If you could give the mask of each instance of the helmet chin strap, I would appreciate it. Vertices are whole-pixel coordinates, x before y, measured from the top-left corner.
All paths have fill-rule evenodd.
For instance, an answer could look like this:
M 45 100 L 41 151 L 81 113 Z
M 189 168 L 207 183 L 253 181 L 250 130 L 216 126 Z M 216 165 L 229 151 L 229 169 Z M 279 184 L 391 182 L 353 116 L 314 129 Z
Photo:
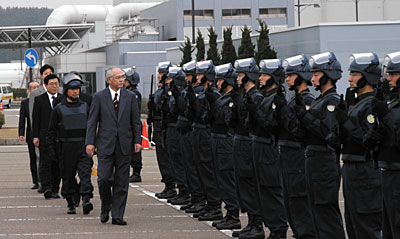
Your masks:
M 294 85 L 289 87 L 289 90 L 292 91 L 296 91 L 298 90 L 298 86 L 300 86 L 303 81 L 303 79 L 299 76 L 297 76 L 294 82 Z
M 224 81 L 221 85 L 220 93 L 221 92 L 222 93 L 224 93 L 228 85 L 228 84 L 224 79 Z
M 269 88 L 274 84 L 274 80 L 272 77 L 268 80 L 267 81 L 265 85 L 268 89 Z
M 243 86 L 250 80 L 247 75 L 246 73 L 245 77 L 242 78 L 242 84 Z
M 364 74 L 361 79 L 357 81 L 356 87 L 351 88 L 351 92 L 354 93 L 358 93 L 358 91 L 366 86 L 367 82 L 364 76 Z
M 322 86 L 326 85 L 329 79 L 324 72 L 323 75 L 319 80 L 319 85 L 317 86 L 315 86 L 315 90 L 320 91 L 321 91 Z
M 79 96 L 75 98 L 76 97 L 67 96 L 68 98 L 69 99 L 73 102 L 78 102 L 79 98 Z

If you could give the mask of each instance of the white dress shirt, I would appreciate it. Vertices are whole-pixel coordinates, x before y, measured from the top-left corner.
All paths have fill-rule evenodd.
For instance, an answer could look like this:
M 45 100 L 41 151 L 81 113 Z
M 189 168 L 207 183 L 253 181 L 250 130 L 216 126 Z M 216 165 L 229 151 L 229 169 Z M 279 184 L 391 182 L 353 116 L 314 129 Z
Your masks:
M 58 93 L 57 93 L 53 95 L 52 96 L 47 90 L 47 93 L 51 107 L 53 108 L 53 98 L 52 97 L 54 96 L 56 99 L 58 95 Z
M 120 98 L 120 91 L 121 91 L 119 88 L 117 92 L 112 89 L 111 88 L 110 86 L 109 89 L 111 94 L 111 98 L 114 102 L 115 94 L 116 92 L 118 94 L 117 99 L 118 102 Z

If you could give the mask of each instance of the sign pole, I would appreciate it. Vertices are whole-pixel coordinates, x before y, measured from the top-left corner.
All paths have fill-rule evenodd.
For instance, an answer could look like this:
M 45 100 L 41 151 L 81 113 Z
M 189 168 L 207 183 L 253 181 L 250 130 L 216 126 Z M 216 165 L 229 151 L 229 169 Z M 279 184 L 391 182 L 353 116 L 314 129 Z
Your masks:
M 28 28 L 28 36 L 29 34 L 28 41 L 28 47 L 29 49 L 32 48 L 32 32 L 31 28 Z M 33 76 L 32 67 L 29 67 L 29 82 L 27 82 L 27 85 L 26 85 L 28 89 L 29 83 L 30 82 L 34 81 L 33 80 Z

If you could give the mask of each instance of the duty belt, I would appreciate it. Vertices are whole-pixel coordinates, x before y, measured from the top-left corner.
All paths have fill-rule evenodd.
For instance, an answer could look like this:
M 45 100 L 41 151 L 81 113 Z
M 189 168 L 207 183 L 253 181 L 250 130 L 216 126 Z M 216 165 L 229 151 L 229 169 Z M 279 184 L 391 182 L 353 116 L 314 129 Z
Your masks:
M 253 134 L 252 139 L 255 142 L 270 144 L 272 144 L 274 140 L 271 138 L 262 137 L 254 135 Z
M 204 129 L 208 128 L 208 125 L 203 124 L 199 123 L 193 123 L 192 127 L 193 126 L 195 128 L 199 128 Z
M 250 141 L 253 139 L 249 136 L 247 136 L 236 134 L 234 135 L 234 139 L 246 141 Z
M 304 145 L 302 143 L 297 141 L 283 140 L 279 140 L 278 142 L 278 146 L 282 146 L 296 148 L 300 148 Z
M 186 117 L 182 116 L 178 116 L 177 119 L 181 121 L 185 121 L 189 122 L 189 121 Z
M 169 123 L 168 122 L 167 127 L 172 127 L 176 128 L 177 127 L 177 123 Z
M 227 138 L 232 136 L 227 133 L 223 134 L 217 133 L 211 133 L 211 136 L 215 138 Z
M 342 154 L 342 158 L 343 162 L 350 162 L 350 163 L 354 162 L 358 163 L 359 162 L 364 162 L 368 161 L 366 157 L 362 155 L 348 154 Z
M 334 149 L 326 145 L 308 145 L 306 148 L 306 150 L 318 151 L 323 152 L 333 152 L 334 150 Z
M 64 142 L 76 142 L 85 141 L 85 137 L 75 137 L 73 138 L 59 138 L 59 141 Z
M 155 116 L 153 117 L 154 121 L 161 121 L 162 119 L 162 117 L 160 116 Z

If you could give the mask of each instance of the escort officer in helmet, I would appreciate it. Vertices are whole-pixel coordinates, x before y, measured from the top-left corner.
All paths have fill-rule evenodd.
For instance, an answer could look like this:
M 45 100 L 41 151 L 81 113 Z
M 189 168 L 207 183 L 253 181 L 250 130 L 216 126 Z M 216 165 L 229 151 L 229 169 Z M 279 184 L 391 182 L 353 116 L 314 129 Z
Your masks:
M 154 136 L 153 137 L 156 144 L 156 154 L 160 172 L 161 172 L 162 179 L 161 181 L 165 184 L 165 188 L 161 193 L 156 193 L 156 197 L 166 199 L 176 196 L 175 182 L 175 178 L 174 173 L 165 140 L 165 134 L 166 128 L 163 124 L 162 106 L 164 102 L 162 98 L 167 94 L 168 90 L 165 82 L 167 78 L 168 70 L 172 65 L 170 61 L 160 62 L 158 65 L 158 80 L 161 87 L 154 93 L 154 97 L 150 95 L 148 105 L 149 111 L 153 111 L 153 118 L 148 118 L 148 123 L 153 123 L 154 131 Z
M 329 51 L 329 54 L 324 53 L 319 55 L 312 56 L 310 60 L 311 71 L 313 75 L 312 80 L 315 89 L 322 93 L 311 106 L 308 110 L 305 103 L 301 97 L 296 97 L 296 114 L 302 125 L 306 130 L 306 179 L 308 183 L 308 192 L 315 231 L 318 238 L 345 238 L 342 219 L 340 212 L 338 198 L 340 183 L 340 169 L 335 150 L 338 134 L 337 136 L 338 123 L 336 119 L 337 107 L 340 101 L 340 97 L 336 92 L 336 81 L 340 80 L 342 71 L 341 66 L 333 53 Z M 306 63 L 299 59 L 288 62 L 288 66 L 294 66 Z
M 180 67 L 170 67 L 167 76 L 166 83 L 169 90 L 167 94 L 167 103 L 162 105 L 163 114 L 166 114 L 167 125 L 166 138 L 167 146 L 169 155 L 174 156 L 171 159 L 172 166 L 174 170 L 177 186 L 179 190 L 179 194 L 176 196 L 168 199 L 168 202 L 174 205 L 182 205 L 186 204 L 190 202 L 190 198 L 186 174 L 185 165 L 181 152 L 182 152 L 180 145 L 181 136 L 177 128 L 177 120 L 179 112 L 179 107 L 177 98 L 179 98 L 183 89 L 185 82 L 185 75 Z
M 137 88 L 137 87 L 140 82 L 140 76 L 138 72 L 131 68 L 127 68 L 125 72 L 125 88 L 135 93 L 138 104 L 139 112 L 141 112 L 142 96 L 140 92 Z M 138 151 L 140 152 L 135 152 L 132 154 L 131 165 L 133 172 L 129 179 L 129 182 L 140 182 L 142 181 L 141 177 L 142 161 L 142 151 Z
M 365 140 L 368 144 L 370 149 L 375 151 L 375 154 L 378 161 L 378 165 L 382 171 L 382 185 L 383 207 L 383 221 L 382 234 L 384 239 L 395 238 L 400 238 L 400 223 L 399 197 L 400 187 L 399 188 L 400 177 L 400 123 L 400 52 L 394 52 L 385 56 L 384 61 L 384 69 L 386 74 L 388 74 L 387 80 L 391 90 L 390 95 L 394 98 L 387 102 L 376 95 L 372 102 L 372 111 L 375 117 L 375 127 L 370 128 Z
M 253 116 L 251 123 L 253 130 L 253 139 L 252 146 L 256 172 L 259 182 L 259 191 L 258 195 L 263 214 L 263 220 L 264 224 L 271 232 L 269 238 L 274 239 L 286 238 L 286 234 L 288 227 L 285 213 L 282 189 L 282 183 L 281 179 L 276 135 L 280 126 L 277 119 L 276 106 L 273 102 L 278 90 L 283 94 L 279 88 L 284 78 L 284 71 L 282 65 L 281 60 L 277 59 L 265 60 L 260 62 L 260 84 L 265 86 L 266 92 L 262 101 L 256 109 L 249 107 L 249 111 Z M 256 97 L 251 99 L 256 102 Z
M 220 193 L 217 186 L 217 180 L 214 171 L 214 166 L 211 149 L 210 114 L 210 105 L 206 97 L 206 90 L 210 91 L 208 95 L 216 95 L 213 97 L 219 97 L 219 93 L 213 86 L 215 79 L 215 68 L 212 60 L 204 61 L 196 63 L 197 83 L 202 85 L 204 90 L 197 95 L 197 97 L 193 90 L 188 91 L 187 96 L 189 100 L 189 105 L 188 116 L 193 119 L 193 131 L 192 136 L 193 152 L 193 156 L 196 162 L 201 183 L 204 188 L 205 195 L 207 203 L 205 207 L 199 212 L 193 214 L 193 217 L 197 218 L 201 221 L 217 220 L 221 220 L 223 216 L 221 209 L 221 204 Z M 208 89 L 209 86 L 212 90 Z
M 375 117 L 371 108 L 375 93 L 375 89 L 381 77 L 381 69 L 378 56 L 374 53 L 351 54 L 349 64 L 350 75 L 348 80 L 352 91 L 357 94 L 355 101 L 355 105 L 349 106 L 347 112 L 339 107 L 337 110 L 337 118 L 341 126 L 343 140 L 342 155 L 342 159 L 344 163 L 342 168 L 343 186 L 343 191 L 345 202 L 345 209 L 346 231 L 349 238 L 382 238 L 381 234 L 382 222 L 381 224 L 382 214 L 381 171 L 375 165 L 373 155 L 368 148 L 369 141 L 363 141 L 369 130 L 373 128 L 376 123 Z
M 225 205 L 227 212 L 225 216 L 221 221 L 215 222 L 213 224 L 218 230 L 229 229 L 240 229 L 241 227 L 239 216 L 239 204 L 237 195 L 233 155 L 233 135 L 231 130 L 232 111 L 234 104 L 232 98 L 232 94 L 239 94 L 233 91 L 237 76 L 231 63 L 220 65 L 215 68 L 217 84 L 218 89 L 222 96 L 217 99 L 214 94 L 210 94 L 208 90 L 206 96 L 211 106 L 210 108 L 212 116 L 211 119 L 211 136 L 212 150 L 214 162 L 214 168 L 217 178 L 217 183 L 221 198 Z
M 248 58 L 235 61 L 234 65 L 236 73 L 238 73 L 237 81 L 240 91 L 240 95 L 233 94 L 232 97 L 234 105 L 233 110 L 233 119 L 232 127 L 235 133 L 233 145 L 233 157 L 235 164 L 235 170 L 239 200 L 242 212 L 246 212 L 248 217 L 248 225 L 239 231 L 234 231 L 231 236 L 245 238 L 264 238 L 265 235 L 262 224 L 263 221 L 261 208 L 257 197 L 258 185 L 252 147 L 251 128 L 249 124 L 250 115 L 247 107 L 257 107 L 257 104 L 261 102 L 263 98 L 262 94 L 257 90 L 256 83 L 259 77 L 259 68 L 253 58 Z
M 93 206 L 89 199 L 93 197 L 93 187 L 91 181 L 91 171 L 93 164 L 92 159 L 86 154 L 85 145 L 86 126 L 89 110 L 88 105 L 79 99 L 79 95 L 83 81 L 78 76 L 70 73 L 64 76 L 63 81 L 63 89 L 65 97 L 52 111 L 47 138 L 50 145 L 50 150 L 51 154 L 56 154 L 56 141 L 60 142 L 60 166 L 61 176 L 63 181 L 61 193 L 63 197 L 67 200 L 68 206 L 67 214 L 76 214 L 74 198 L 76 187 L 75 175 L 77 171 L 80 179 L 80 194 L 83 199 L 83 214 L 88 214 L 93 210 Z
M 182 65 L 182 70 L 185 74 L 186 88 L 181 90 L 181 96 L 176 98 L 178 102 L 179 114 L 177 121 L 177 128 L 181 135 L 181 141 L 180 143 L 182 156 L 185 164 L 187 181 L 191 200 L 188 204 L 181 206 L 181 209 L 188 213 L 193 213 L 200 212 L 205 205 L 204 198 L 204 191 L 199 178 L 197 165 L 193 155 L 192 132 L 192 126 L 193 120 L 192 116 L 188 111 L 189 100 L 187 96 L 187 91 L 193 91 L 195 95 L 200 93 L 203 89 L 202 85 L 197 85 L 196 72 L 196 62 L 195 60 Z
M 305 103 L 306 107 L 310 107 L 315 100 L 308 87 L 311 83 L 311 69 L 309 65 L 308 60 L 304 55 L 299 55 L 287 59 L 282 62 L 285 68 L 286 82 L 289 90 L 297 93 L 287 103 L 285 97 L 281 94 L 277 94 L 274 98 L 274 103 L 276 106 L 276 110 L 282 125 L 279 131 L 278 142 L 283 180 L 283 195 L 287 218 L 295 238 L 316 238 L 313 228 L 310 206 L 309 205 L 306 187 L 305 166 L 305 147 L 304 142 L 305 132 L 297 118 L 295 111 L 296 97 L 301 97 Z M 304 64 L 294 66 L 289 65 L 296 59 L 300 59 Z M 263 64 L 267 65 L 268 61 Z

